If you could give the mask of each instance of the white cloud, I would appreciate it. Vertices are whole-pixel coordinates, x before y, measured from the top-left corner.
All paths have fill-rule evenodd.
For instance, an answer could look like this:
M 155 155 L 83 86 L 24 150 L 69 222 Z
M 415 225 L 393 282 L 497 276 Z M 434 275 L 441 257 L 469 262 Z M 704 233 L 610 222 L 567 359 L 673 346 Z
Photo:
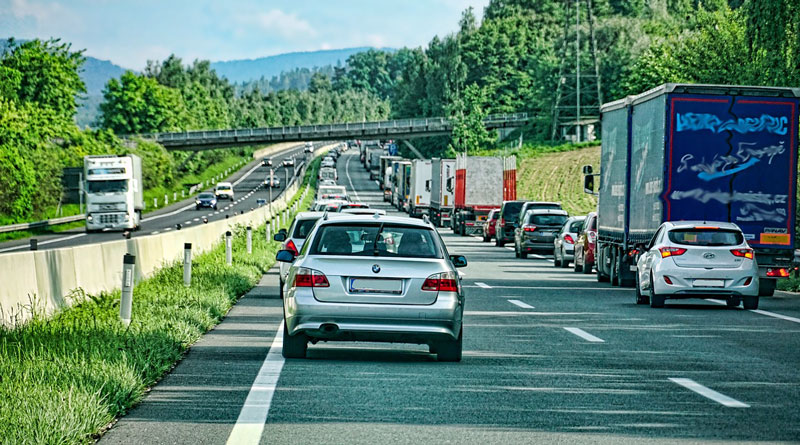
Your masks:
M 368 45 L 374 47 L 379 48 L 387 46 L 387 39 L 383 36 L 379 34 L 368 34 L 366 37 L 366 41 Z
M 32 23 L 34 29 L 30 30 L 43 35 L 43 37 L 55 36 L 64 30 L 74 29 L 83 25 L 80 17 L 59 3 L 55 2 L 47 4 L 25 0 L 10 0 L 10 2 L 0 1 L 0 14 L 9 14 L 18 20 L 23 22 Z
M 297 37 L 314 37 L 317 33 L 308 21 L 299 18 L 296 14 L 290 13 L 286 13 L 278 9 L 273 9 L 265 12 L 259 12 L 238 16 L 238 21 L 243 24 L 254 25 L 264 31 L 275 33 L 284 38 L 289 39 Z
M 323 42 L 320 46 L 320 49 L 323 50 L 329 50 L 333 48 L 331 44 L 327 42 Z

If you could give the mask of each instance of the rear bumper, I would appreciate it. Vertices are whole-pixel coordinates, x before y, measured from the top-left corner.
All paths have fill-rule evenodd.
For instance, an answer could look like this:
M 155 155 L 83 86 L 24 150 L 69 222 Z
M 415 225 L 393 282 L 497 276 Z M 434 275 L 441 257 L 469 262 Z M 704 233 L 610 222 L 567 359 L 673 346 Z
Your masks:
M 321 302 L 315 299 L 311 290 L 306 288 L 300 289 L 295 288 L 286 293 L 284 304 L 285 322 L 290 335 L 304 333 L 312 338 L 331 340 L 350 340 L 425 343 L 446 339 L 455 340 L 460 333 L 463 314 L 463 300 L 454 292 L 440 292 L 435 302 L 430 305 L 407 305 Z M 330 325 L 336 325 L 336 330 L 330 329 Z
M 91 220 L 87 217 L 85 221 L 87 231 L 88 230 L 97 230 L 97 231 L 105 229 L 116 230 L 127 230 L 135 228 L 135 222 L 134 218 L 125 219 L 125 213 L 110 213 L 106 214 L 98 213 L 91 213 Z
M 672 298 L 694 298 L 699 295 L 723 295 L 746 296 L 757 296 L 759 289 L 759 281 L 755 267 L 751 270 L 735 269 L 721 269 L 707 270 L 703 268 L 660 268 L 653 273 L 654 289 L 655 293 Z M 720 287 L 697 286 L 693 284 L 696 279 L 715 280 L 722 280 L 724 285 Z M 664 278 L 666 274 L 673 284 L 667 284 Z M 744 284 L 749 276 L 751 281 L 748 285 Z
M 522 239 L 520 247 L 523 252 L 535 250 L 548 250 L 552 252 L 554 244 L 554 237 L 549 239 L 544 238 L 531 240 L 532 239 Z

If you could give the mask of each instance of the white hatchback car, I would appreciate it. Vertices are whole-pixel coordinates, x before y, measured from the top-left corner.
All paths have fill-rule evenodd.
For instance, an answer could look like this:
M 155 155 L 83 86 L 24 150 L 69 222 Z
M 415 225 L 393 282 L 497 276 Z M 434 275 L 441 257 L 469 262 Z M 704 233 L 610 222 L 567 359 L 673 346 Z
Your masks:
M 229 182 L 218 182 L 215 188 L 215 194 L 218 200 L 224 198 L 234 200 L 234 194 L 233 185 Z
M 663 223 L 648 244 L 642 247 L 643 252 L 637 262 L 636 304 L 649 304 L 653 307 L 663 307 L 665 299 L 692 298 L 704 298 L 710 296 L 721 296 L 725 298 L 729 307 L 737 307 L 743 299 L 745 309 L 757 309 L 759 284 L 758 270 L 753 249 L 747 244 L 740 228 L 736 224 L 721 222 L 682 221 Z

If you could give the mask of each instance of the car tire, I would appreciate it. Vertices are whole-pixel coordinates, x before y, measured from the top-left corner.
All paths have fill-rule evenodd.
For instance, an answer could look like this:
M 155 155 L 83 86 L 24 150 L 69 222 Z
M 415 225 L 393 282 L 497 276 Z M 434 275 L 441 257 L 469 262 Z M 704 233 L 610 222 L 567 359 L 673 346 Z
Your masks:
M 640 283 L 638 278 L 638 274 L 637 273 L 636 281 L 635 298 L 636 305 L 649 304 L 650 301 L 649 296 L 641 293 L 641 288 Z
M 487 237 L 485 234 L 483 237 L 483 242 L 490 242 L 491 238 L 492 237 Z
M 496 246 L 500 247 L 504 247 L 505 245 L 505 241 L 498 238 L 496 242 Z
M 303 333 L 292 336 L 288 334 L 288 329 L 284 320 L 282 354 L 284 358 L 306 358 L 308 342 L 308 337 Z
M 435 348 L 437 352 L 437 360 L 443 362 L 460 362 L 462 357 L 462 349 L 463 327 L 462 328 L 457 339 L 438 343 Z
M 279 280 L 279 295 L 280 299 L 283 299 L 284 297 L 284 292 L 283 290 L 284 286 L 284 282 L 283 280 Z
M 527 259 L 528 257 L 528 253 L 521 250 L 520 251 L 519 257 L 522 259 Z
M 516 258 L 520 258 L 520 250 L 518 249 L 516 244 L 515 243 L 514 253 L 515 251 L 515 256 Z
M 196 211 L 199 211 L 201 208 L 198 204 L 196 207 Z
M 650 282 L 649 296 L 650 302 L 650 307 L 655 308 L 663 308 L 665 303 L 665 295 L 655 294 L 654 281 L 651 275 Z
M 758 309 L 759 303 L 759 296 L 746 296 L 744 297 L 743 298 L 743 305 L 744 309 L 749 310 L 754 310 Z
M 576 273 L 582 272 L 582 268 L 583 269 L 581 265 L 579 265 L 578 260 L 577 252 L 576 252 L 573 263 L 573 271 Z
M 611 270 L 610 271 L 609 281 L 612 286 L 620 286 L 620 282 L 618 272 L 618 267 L 617 263 L 618 259 L 618 255 L 614 252 L 612 252 Z
M 731 296 L 726 299 L 726 304 L 728 308 L 737 308 L 741 303 L 741 298 L 736 296 Z
M 561 267 L 567 269 L 565 268 L 569 268 L 570 262 L 565 259 L 565 254 L 564 256 L 563 251 L 561 251 Z M 574 262 L 574 258 L 573 256 L 573 260 Z
M 555 248 L 553 252 L 554 259 L 553 261 L 554 267 L 560 267 L 562 266 L 561 261 L 558 256 L 557 251 Z

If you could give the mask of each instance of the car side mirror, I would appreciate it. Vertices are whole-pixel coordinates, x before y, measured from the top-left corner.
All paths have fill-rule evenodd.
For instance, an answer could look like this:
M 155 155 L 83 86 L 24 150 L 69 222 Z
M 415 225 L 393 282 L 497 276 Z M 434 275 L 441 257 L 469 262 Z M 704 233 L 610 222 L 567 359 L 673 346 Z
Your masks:
M 287 229 L 285 228 L 281 228 L 278 233 L 288 234 L 287 233 Z
M 280 233 L 276 233 L 273 237 L 274 241 L 282 242 L 286 240 L 287 238 L 286 233 L 284 232 L 278 232 Z
M 294 262 L 295 258 L 295 256 L 293 252 L 288 250 L 280 250 L 276 255 L 276 260 L 280 262 L 289 263 L 290 263 Z
M 466 257 L 462 255 L 450 255 L 450 257 L 451 261 L 456 268 L 466 267 L 468 263 Z

